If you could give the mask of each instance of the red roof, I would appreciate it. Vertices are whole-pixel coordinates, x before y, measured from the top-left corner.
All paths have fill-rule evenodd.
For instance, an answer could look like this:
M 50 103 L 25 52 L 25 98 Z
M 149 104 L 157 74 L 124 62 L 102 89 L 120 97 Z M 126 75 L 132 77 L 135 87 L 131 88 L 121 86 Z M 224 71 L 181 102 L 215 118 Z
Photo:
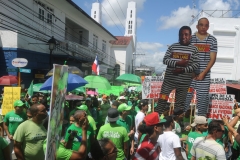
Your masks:
M 229 87 L 240 90 L 240 84 L 226 84 L 227 87 Z
M 129 45 L 130 41 L 132 40 L 132 36 L 129 37 L 125 36 L 116 36 L 116 39 L 118 40 L 110 40 L 109 42 L 114 45 Z

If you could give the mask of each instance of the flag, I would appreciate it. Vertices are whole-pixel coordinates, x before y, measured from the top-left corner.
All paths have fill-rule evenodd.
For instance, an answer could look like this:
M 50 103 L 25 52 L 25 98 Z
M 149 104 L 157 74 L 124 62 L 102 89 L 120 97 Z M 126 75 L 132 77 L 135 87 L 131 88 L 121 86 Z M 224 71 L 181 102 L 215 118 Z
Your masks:
M 32 96 L 33 94 L 33 81 L 32 81 L 28 89 L 28 92 L 27 92 L 29 96 Z
M 96 72 L 96 75 L 99 75 L 99 68 L 98 57 L 97 55 L 92 66 L 92 70 L 95 74 Z

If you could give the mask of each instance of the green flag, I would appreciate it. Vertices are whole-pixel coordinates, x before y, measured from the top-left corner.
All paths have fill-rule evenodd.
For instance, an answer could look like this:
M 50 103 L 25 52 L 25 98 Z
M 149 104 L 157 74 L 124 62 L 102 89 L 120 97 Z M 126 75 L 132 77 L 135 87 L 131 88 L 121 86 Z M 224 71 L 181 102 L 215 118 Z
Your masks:
M 32 81 L 28 89 L 28 93 L 27 91 L 28 95 L 32 96 L 33 94 L 33 81 Z

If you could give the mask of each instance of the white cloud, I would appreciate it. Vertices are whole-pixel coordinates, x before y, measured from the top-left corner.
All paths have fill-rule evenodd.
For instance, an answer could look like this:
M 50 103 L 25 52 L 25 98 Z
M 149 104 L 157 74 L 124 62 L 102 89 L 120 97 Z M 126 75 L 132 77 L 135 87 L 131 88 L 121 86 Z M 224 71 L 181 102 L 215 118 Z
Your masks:
M 231 5 L 232 8 L 236 10 L 236 8 L 237 10 L 240 4 L 239 0 L 228 0 L 228 1 Z
M 222 0 L 201 0 L 199 1 L 200 5 L 199 3 L 201 9 L 204 10 L 210 10 L 208 11 L 204 11 L 214 17 L 221 17 L 223 14 L 223 17 L 227 17 L 231 16 L 231 12 L 225 12 L 227 11 L 225 10 L 229 10 L 231 9 L 231 5 L 230 2 L 225 1 L 225 2 Z M 223 11 L 224 9 L 225 11 Z
M 125 23 L 126 15 L 128 4 L 128 2 L 133 1 L 137 2 L 137 12 L 138 12 L 143 9 L 145 0 L 103 0 L 101 4 L 102 4 L 102 18 L 105 23 L 109 26 L 114 26 L 115 24 L 120 26 L 123 28 L 125 28 Z M 137 17 L 137 27 L 141 26 L 141 25 L 143 21 L 141 18 Z
M 163 65 L 162 61 L 165 54 L 165 52 L 161 52 L 160 49 L 161 48 L 165 46 L 159 43 L 140 42 L 137 43 L 137 44 L 137 54 L 145 54 L 143 55 L 137 55 L 136 58 L 135 62 L 135 66 L 140 66 L 140 64 L 146 65 L 148 66 L 155 67 L 155 69 L 157 73 L 162 72 L 166 67 L 167 66 Z
M 167 16 L 161 16 L 158 20 L 158 22 L 161 22 L 159 29 L 163 29 L 178 28 L 184 25 L 188 25 L 192 18 L 192 15 L 197 15 L 199 11 L 196 9 L 192 9 L 189 5 L 185 7 L 179 7 L 178 9 L 171 12 L 171 15 Z M 220 17 L 223 13 L 222 10 L 230 10 L 234 5 L 234 8 L 239 6 L 239 0 L 226 0 L 228 1 L 220 0 L 199 0 L 199 10 L 212 10 L 210 11 L 204 11 L 207 13 L 211 15 L 216 17 Z M 232 12 L 230 11 L 223 14 L 224 17 L 228 17 L 231 16 Z
M 161 29 L 178 28 L 184 25 L 189 25 L 190 20 L 191 21 L 193 13 L 197 13 L 197 10 L 195 9 L 191 9 L 189 5 L 185 7 L 180 7 L 176 10 L 172 12 L 170 16 L 161 16 L 158 21 L 159 21 L 163 24 L 158 28 Z

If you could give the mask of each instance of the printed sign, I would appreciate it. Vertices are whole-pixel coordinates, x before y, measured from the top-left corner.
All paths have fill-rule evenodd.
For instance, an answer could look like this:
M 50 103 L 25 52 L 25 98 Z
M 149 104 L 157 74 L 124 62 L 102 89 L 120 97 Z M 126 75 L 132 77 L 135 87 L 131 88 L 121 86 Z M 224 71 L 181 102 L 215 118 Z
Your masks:
M 31 69 L 26 69 L 20 68 L 20 72 L 27 73 L 31 73 Z
M 4 94 L 3 98 L 2 111 L 2 115 L 6 115 L 6 113 L 8 113 L 10 111 L 14 110 L 14 106 L 13 105 L 14 101 L 19 100 L 20 100 L 21 91 L 21 87 L 4 87 Z
M 234 106 L 234 103 L 235 95 L 225 94 L 209 94 L 209 105 L 207 117 L 213 119 L 222 119 L 223 116 L 227 116 L 228 118 L 232 118 L 232 110 Z
M 67 88 L 68 72 L 68 66 L 64 65 L 56 65 L 54 64 L 53 72 L 53 76 L 51 93 L 50 112 L 48 124 L 47 143 L 47 148 L 45 158 L 45 160 L 55 160 L 56 158 L 56 154 L 58 149 L 61 136 L 62 127 L 64 114 L 64 105 L 66 92 Z
M 175 97 L 176 90 L 174 89 L 169 95 L 168 99 L 168 103 L 175 103 L 176 100 Z M 191 101 L 191 105 L 195 105 L 197 103 L 196 94 L 196 90 L 194 90 L 193 96 Z
M 197 43 L 199 44 L 194 44 L 198 49 L 199 52 L 210 52 L 210 45 L 208 44 L 203 44 Z
M 27 59 L 23 58 L 14 58 L 12 61 L 12 65 L 15 67 L 25 67 L 28 63 Z
M 226 83 L 226 79 L 224 78 L 213 78 L 215 79 L 211 79 L 210 87 L 209 92 L 209 94 L 227 94 Z
M 145 76 L 144 80 L 142 84 L 142 99 L 151 99 L 160 98 L 160 94 L 161 88 L 163 81 L 163 77 L 161 76 Z

